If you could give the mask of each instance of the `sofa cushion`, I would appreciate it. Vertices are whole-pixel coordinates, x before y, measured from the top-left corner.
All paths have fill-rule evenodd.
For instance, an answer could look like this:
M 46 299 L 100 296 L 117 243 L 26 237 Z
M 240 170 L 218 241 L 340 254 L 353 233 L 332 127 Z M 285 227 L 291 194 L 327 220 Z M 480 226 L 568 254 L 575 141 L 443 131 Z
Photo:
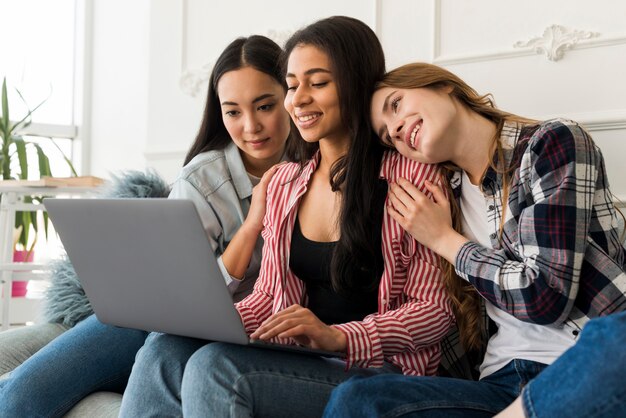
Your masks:
M 44 346 L 66 330 L 68 328 L 60 324 L 43 323 L 41 324 L 9 330 L 0 333 L 0 376 L 5 377 L 6 374 L 18 366 Z
M 84 398 L 69 411 L 65 416 L 65 418 L 82 418 L 86 417 L 109 418 L 117 418 L 118 416 L 123 396 L 117 393 L 100 391 L 101 392 L 96 392 Z

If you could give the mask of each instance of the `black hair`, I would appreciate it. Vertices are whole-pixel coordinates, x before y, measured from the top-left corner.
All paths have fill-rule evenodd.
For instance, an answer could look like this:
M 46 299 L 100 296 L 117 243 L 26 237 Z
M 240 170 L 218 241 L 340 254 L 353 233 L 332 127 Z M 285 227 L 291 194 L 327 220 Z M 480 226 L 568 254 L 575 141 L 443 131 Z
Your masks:
M 294 48 L 306 45 L 315 46 L 328 55 L 339 98 L 341 116 L 343 123 L 348 129 L 350 140 L 349 152 L 334 164 L 331 170 L 331 188 L 342 193 L 342 206 L 339 218 L 340 238 L 334 250 L 331 265 L 331 277 L 333 288 L 344 295 L 353 291 L 372 290 L 377 286 L 383 271 L 380 221 L 384 200 L 377 206 L 380 167 L 384 149 L 374 135 L 369 116 L 371 99 L 375 85 L 385 74 L 385 61 L 382 47 L 376 35 L 365 23 L 353 18 L 342 16 L 336 16 L 320 20 L 296 32 L 286 43 L 283 54 L 283 74 L 286 74 L 288 59 Z M 307 143 L 301 138 L 296 142 L 298 155 L 302 166 L 319 149 L 319 145 Z
M 221 78 L 225 73 L 247 67 L 253 68 L 270 76 L 286 90 L 285 79 L 281 73 L 280 60 L 282 50 L 275 42 L 264 36 L 254 35 L 247 38 L 243 37 L 237 38 L 227 46 L 218 58 L 213 68 L 209 81 L 206 105 L 202 122 L 195 140 L 185 158 L 184 165 L 190 162 L 196 155 L 206 151 L 223 149 L 232 141 L 224 125 L 217 90 L 217 86 Z M 294 160 L 294 140 L 291 133 L 284 150 L 288 158 Z M 295 131 L 292 126 L 291 132 Z

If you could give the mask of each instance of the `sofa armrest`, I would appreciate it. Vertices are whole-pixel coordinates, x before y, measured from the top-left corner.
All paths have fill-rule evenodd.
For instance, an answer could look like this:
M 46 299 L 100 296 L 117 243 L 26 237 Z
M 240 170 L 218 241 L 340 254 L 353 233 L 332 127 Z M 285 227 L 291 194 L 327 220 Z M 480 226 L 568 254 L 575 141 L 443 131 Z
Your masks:
M 67 327 L 61 324 L 44 323 L 39 325 L 28 326 L 0 332 L 0 376 L 10 372 L 48 343 L 68 329 Z

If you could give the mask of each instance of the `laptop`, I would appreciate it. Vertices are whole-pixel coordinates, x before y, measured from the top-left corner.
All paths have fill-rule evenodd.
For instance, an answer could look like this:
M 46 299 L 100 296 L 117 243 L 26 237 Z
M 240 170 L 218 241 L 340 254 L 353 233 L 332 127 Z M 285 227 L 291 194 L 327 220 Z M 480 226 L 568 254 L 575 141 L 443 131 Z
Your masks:
M 194 204 L 188 200 L 162 199 L 76 199 L 46 198 L 44 204 L 96 315 L 101 322 L 121 327 L 161 332 L 213 341 L 217 341 L 333 357 L 346 357 L 342 353 L 250 340 L 244 329 Z

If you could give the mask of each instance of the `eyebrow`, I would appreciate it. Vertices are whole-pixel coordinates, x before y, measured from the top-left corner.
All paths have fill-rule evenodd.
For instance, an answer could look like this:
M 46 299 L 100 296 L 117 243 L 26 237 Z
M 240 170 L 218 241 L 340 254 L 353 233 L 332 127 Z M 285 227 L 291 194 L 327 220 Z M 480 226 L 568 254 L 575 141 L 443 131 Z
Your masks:
M 398 91 L 396 90 L 393 91 L 388 94 L 390 95 L 387 95 L 384 101 L 382 111 L 384 113 L 386 112 L 389 104 L 389 99 Z
M 328 70 L 323 68 L 313 68 L 304 72 L 304 75 L 310 75 L 318 73 L 324 73 L 331 74 L 331 71 Z M 292 73 L 287 73 L 286 76 L 287 78 L 291 77 L 295 79 L 296 75 Z
M 268 93 L 257 97 L 251 101 L 253 102 L 251 103 L 256 103 L 263 100 L 267 98 L 273 97 L 276 95 L 274 94 Z M 237 106 L 239 104 L 238 103 L 230 101 L 225 101 L 220 104 L 225 105 Z

